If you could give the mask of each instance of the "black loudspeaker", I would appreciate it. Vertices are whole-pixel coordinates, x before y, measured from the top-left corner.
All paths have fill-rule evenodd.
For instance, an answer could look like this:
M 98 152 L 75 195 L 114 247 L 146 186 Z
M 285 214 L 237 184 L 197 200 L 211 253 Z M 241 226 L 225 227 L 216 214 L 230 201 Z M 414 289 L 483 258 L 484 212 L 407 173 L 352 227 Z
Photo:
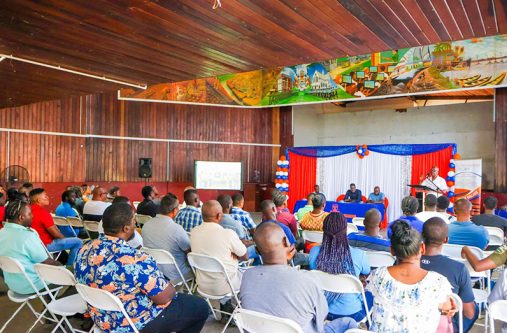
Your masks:
M 142 178 L 151 178 L 152 176 L 152 158 L 139 158 L 139 177 Z

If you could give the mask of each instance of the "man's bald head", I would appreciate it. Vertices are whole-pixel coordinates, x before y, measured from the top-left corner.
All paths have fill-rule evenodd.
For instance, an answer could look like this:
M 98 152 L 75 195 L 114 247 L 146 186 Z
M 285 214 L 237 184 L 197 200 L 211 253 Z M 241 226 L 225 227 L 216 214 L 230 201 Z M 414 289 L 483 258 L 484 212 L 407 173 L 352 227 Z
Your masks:
M 373 209 L 370 209 L 366 212 L 365 217 L 363 223 L 366 229 L 367 228 L 378 228 L 381 221 L 381 214 L 379 210 L 375 208 L 371 208 Z
M 205 202 L 202 207 L 202 211 L 203 221 L 206 222 L 211 222 L 220 223 L 223 213 L 222 207 L 218 201 L 214 200 L 210 200 L 210 201 Z
M 448 226 L 442 218 L 438 217 L 432 217 L 424 223 L 423 228 L 422 234 L 424 242 L 427 247 L 439 247 L 447 242 L 448 232 Z
M 287 255 L 290 251 L 290 245 L 282 228 L 277 223 L 271 222 L 263 222 L 258 227 L 254 235 L 254 242 L 263 259 L 264 263 L 273 264 L 282 263 L 287 263 Z
M 107 191 L 103 188 L 100 186 L 96 186 L 92 192 L 92 200 L 97 201 L 105 201 L 106 199 Z

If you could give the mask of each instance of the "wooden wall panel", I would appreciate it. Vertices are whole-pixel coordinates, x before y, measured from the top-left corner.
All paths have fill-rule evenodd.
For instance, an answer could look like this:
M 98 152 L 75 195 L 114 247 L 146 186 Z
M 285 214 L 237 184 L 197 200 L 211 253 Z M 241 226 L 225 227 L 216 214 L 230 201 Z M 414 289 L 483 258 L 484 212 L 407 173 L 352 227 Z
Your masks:
M 495 192 L 507 192 L 507 88 L 496 89 L 495 102 L 495 135 L 496 145 L 495 149 L 496 153 L 495 166 L 495 181 L 494 188 Z
M 125 140 L 107 138 L 58 136 L 45 134 L 11 133 L 11 164 L 18 164 L 28 168 L 33 182 L 143 181 L 138 176 L 138 158 L 149 157 L 153 159 L 153 181 L 193 182 L 193 160 L 243 161 L 245 170 L 245 181 L 270 182 L 274 172 L 273 156 L 279 155 L 279 148 L 221 144 L 220 142 L 236 142 L 269 144 L 288 143 L 292 116 L 290 107 L 271 109 L 243 109 L 118 101 L 115 93 L 91 95 L 48 102 L 37 103 L 15 108 L 0 109 L 0 127 L 9 129 L 111 136 L 145 138 L 212 141 L 217 143 L 206 144 Z M 6 133 L 0 132 L 0 167 L 6 164 Z

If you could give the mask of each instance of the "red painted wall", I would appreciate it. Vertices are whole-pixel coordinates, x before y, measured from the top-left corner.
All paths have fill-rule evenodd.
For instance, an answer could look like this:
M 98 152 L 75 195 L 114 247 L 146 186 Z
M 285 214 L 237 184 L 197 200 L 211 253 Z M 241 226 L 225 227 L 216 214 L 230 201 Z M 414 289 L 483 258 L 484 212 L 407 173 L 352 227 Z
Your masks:
M 114 185 L 119 186 L 121 195 L 128 197 L 131 202 L 136 201 L 142 201 L 141 188 L 145 186 L 145 182 L 95 182 L 86 184 L 91 185 L 99 185 L 103 187 L 107 190 Z M 69 182 L 51 182 L 49 183 L 33 183 L 34 188 L 41 187 L 45 189 L 50 198 L 50 204 L 48 208 L 52 213 L 61 202 L 61 195 L 65 190 L 66 186 L 73 185 L 82 185 Z M 180 202 L 183 202 L 183 191 L 185 187 L 194 185 L 190 183 L 152 182 L 154 183 L 147 182 L 146 185 L 156 186 L 161 197 L 169 192 L 170 192 L 178 196 Z M 218 195 L 223 193 L 231 195 L 238 191 L 198 190 L 200 200 L 204 202 L 212 199 L 216 199 Z

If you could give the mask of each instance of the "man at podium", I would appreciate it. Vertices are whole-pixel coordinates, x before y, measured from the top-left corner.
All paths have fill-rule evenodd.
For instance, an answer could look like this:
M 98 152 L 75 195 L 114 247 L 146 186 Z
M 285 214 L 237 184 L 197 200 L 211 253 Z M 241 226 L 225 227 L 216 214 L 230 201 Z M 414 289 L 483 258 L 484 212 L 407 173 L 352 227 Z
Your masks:
M 434 166 L 431 168 L 431 172 L 427 174 L 425 178 L 422 182 L 421 185 L 427 187 L 431 189 L 428 193 L 431 193 L 436 195 L 437 197 L 444 194 L 448 189 L 445 179 L 439 176 L 439 170 L 438 166 Z

